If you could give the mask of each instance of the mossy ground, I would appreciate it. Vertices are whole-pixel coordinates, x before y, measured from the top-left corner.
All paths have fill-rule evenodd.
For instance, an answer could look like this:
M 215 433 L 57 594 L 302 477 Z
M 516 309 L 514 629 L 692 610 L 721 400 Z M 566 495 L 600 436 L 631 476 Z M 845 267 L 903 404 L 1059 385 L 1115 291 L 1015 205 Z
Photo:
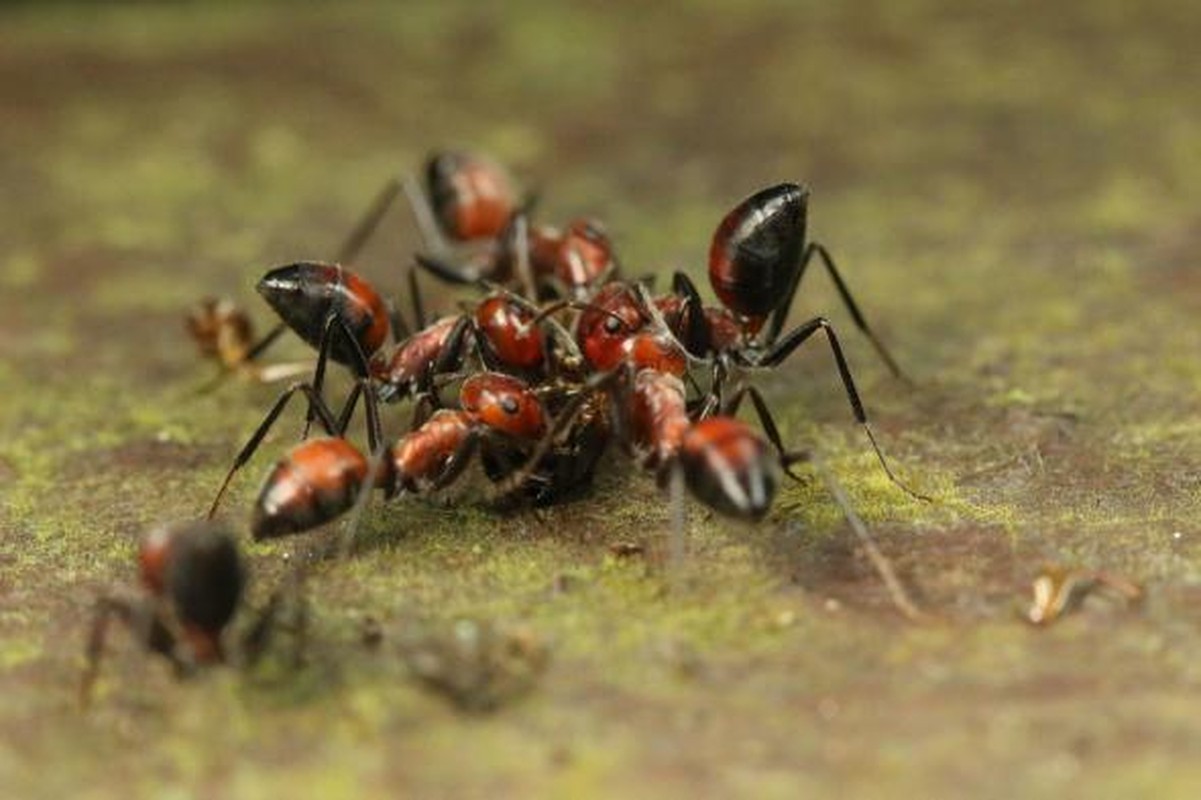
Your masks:
M 981 4 L 914 2 L 653 5 L 413 4 L 386 6 L 23 6 L 0 11 L 0 779 L 5 796 L 476 796 L 752 795 L 1193 797 L 1201 786 L 1201 524 L 1201 360 L 1199 12 L 1187 3 Z M 587 498 L 542 514 L 501 514 L 472 503 L 374 506 L 366 520 L 366 550 L 351 563 L 320 568 L 307 586 L 316 612 L 307 665 L 296 673 L 279 659 L 248 675 L 226 670 L 183 684 L 116 635 L 93 709 L 81 712 L 75 694 L 91 603 L 99 590 L 129 578 L 135 536 L 152 522 L 197 516 L 275 390 L 236 382 L 203 399 L 189 391 L 208 376 L 182 332 L 182 313 L 203 294 L 230 294 L 268 320 L 250 287 L 265 265 L 329 254 L 385 176 L 414 166 L 428 149 L 458 143 L 493 151 L 541 190 L 547 218 L 592 212 L 608 221 L 633 272 L 683 266 L 700 277 L 712 225 L 733 201 L 760 185 L 798 177 L 813 183 L 812 231 L 832 248 L 877 327 L 918 381 L 912 390 L 891 379 L 853 329 L 825 278 L 814 275 L 799 313 L 828 312 L 842 332 L 885 447 L 908 480 L 938 496 L 931 506 L 909 501 L 884 479 L 855 428 L 821 347 L 761 379 L 792 440 L 819 448 L 934 622 L 916 626 L 900 618 L 820 483 L 788 490 L 766 524 L 739 528 L 692 510 L 687 564 L 672 583 L 639 559 L 615 559 L 607 547 L 667 530 L 666 507 L 650 479 L 624 474 L 603 479 Z M 528 627 L 551 646 L 551 664 L 533 692 L 487 716 L 461 714 L 408 678 L 395 644 L 419 618 L 433 625 L 463 616 Z M 1111 569 L 1146 584 L 1148 604 L 1136 615 L 1095 603 L 1048 631 L 1023 627 L 1014 605 L 1044 561 Z M 383 286 L 395 287 L 413 232 L 398 225 L 374 241 L 362 263 Z M 238 523 L 265 465 L 296 433 L 287 421 L 227 498 Z M 257 603 L 285 570 L 288 545 L 251 547 Z M 374 651 L 359 643 L 364 619 L 380 620 L 384 642 Z

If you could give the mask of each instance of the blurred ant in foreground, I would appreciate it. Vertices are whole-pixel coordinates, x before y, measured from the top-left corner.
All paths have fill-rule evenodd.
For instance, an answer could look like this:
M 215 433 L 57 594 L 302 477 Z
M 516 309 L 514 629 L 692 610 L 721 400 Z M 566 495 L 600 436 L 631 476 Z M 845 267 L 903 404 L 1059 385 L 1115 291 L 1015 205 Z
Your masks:
M 224 635 L 242 600 L 248 574 L 231 531 L 212 521 L 167 524 L 150 530 L 140 541 L 138 555 L 141 592 L 108 591 L 97 600 L 86 649 L 86 665 L 79 690 L 82 703 L 88 704 L 97 677 L 112 619 L 121 621 L 147 650 L 168 659 L 179 676 L 187 676 L 204 667 L 227 662 Z M 265 647 L 276 621 L 283 594 L 276 592 L 240 641 L 240 656 L 249 664 L 257 660 Z M 302 608 L 297 610 L 298 636 L 303 628 Z

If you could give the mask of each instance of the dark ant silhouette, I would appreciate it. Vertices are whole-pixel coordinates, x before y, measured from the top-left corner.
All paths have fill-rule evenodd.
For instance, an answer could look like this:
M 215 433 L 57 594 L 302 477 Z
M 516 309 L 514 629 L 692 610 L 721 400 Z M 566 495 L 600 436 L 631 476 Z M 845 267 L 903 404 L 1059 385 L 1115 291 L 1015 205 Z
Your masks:
M 86 649 L 87 663 L 81 685 L 81 699 L 86 704 L 96 681 L 110 623 L 114 618 L 124 623 L 147 649 L 168 659 L 180 675 L 190 674 L 199 667 L 225 661 L 225 649 L 221 637 L 240 604 L 247 575 L 232 534 L 222 526 L 206 521 L 166 525 L 151 530 L 141 539 L 138 557 L 142 593 L 107 592 L 98 599 Z

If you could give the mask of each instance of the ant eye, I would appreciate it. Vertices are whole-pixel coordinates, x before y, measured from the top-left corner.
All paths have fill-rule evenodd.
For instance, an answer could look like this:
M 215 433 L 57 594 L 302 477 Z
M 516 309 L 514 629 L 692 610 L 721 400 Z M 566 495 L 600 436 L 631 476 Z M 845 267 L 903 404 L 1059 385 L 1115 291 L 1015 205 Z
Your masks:
M 503 411 L 509 415 L 513 415 L 517 413 L 519 409 L 519 403 L 513 396 L 505 396 L 500 401 L 500 405 Z
M 606 333 L 615 334 L 619 332 L 623 326 L 621 321 L 615 317 L 607 316 L 604 322 L 604 329 Z

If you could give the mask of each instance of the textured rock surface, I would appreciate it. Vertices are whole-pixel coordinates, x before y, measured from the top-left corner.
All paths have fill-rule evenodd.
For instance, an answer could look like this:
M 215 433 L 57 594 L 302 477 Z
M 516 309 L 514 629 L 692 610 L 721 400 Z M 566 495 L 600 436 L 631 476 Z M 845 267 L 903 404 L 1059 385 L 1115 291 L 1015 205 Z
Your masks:
M 575 795 L 797 796 L 797 790 L 870 796 L 1195 796 L 1201 781 L 1201 524 L 1201 358 L 1199 12 L 1188 3 L 965 4 L 922 0 L 903 3 L 692 4 L 686 9 L 608 3 L 577 10 L 442 4 L 340 7 L 11 8 L 0 15 L 0 784 L 10 796 L 156 796 L 179 782 L 209 796 Z M 374 506 L 366 519 L 367 551 L 348 565 L 318 569 L 307 587 L 314 614 L 307 665 L 297 673 L 280 657 L 247 675 L 227 670 L 182 685 L 117 634 L 92 711 L 74 705 L 83 640 L 95 592 L 131 576 L 134 537 L 151 522 L 198 515 L 275 390 L 236 382 L 200 399 L 190 390 L 209 376 L 182 332 L 182 313 L 203 294 L 232 294 L 268 323 L 251 285 L 267 265 L 329 255 L 383 179 L 444 144 L 474 144 L 515 165 L 553 219 L 593 212 L 608 221 L 633 272 L 683 266 L 700 276 L 712 226 L 738 197 L 780 179 L 811 182 L 813 233 L 831 247 L 875 324 L 918 382 L 912 390 L 888 378 L 820 275 L 807 287 L 801 313 L 828 313 L 843 333 L 883 443 L 904 476 L 939 499 L 929 508 L 909 501 L 885 480 L 853 424 L 821 347 L 761 379 L 792 440 L 821 450 L 934 622 L 916 626 L 900 619 L 820 483 L 789 490 L 767 523 L 747 529 L 691 514 L 689 563 L 671 588 L 639 558 L 616 558 L 609 547 L 666 531 L 666 507 L 649 478 L 609 477 L 583 500 L 540 516 L 498 513 L 469 501 Z M 532 634 L 551 648 L 549 665 L 530 693 L 487 716 L 464 716 L 405 676 L 404 645 L 462 615 Z M 1149 602 L 1135 615 L 1095 601 L 1048 631 L 1024 628 L 1014 608 L 1045 561 L 1111 569 L 1146 584 Z M 241 522 L 261 475 L 301 425 L 295 411 L 234 486 L 226 509 Z M 395 291 L 412 229 L 397 224 L 368 248 L 363 269 Z M 284 570 L 285 544 L 251 547 L 258 603 Z M 379 647 L 360 644 L 366 618 L 378 620 Z

